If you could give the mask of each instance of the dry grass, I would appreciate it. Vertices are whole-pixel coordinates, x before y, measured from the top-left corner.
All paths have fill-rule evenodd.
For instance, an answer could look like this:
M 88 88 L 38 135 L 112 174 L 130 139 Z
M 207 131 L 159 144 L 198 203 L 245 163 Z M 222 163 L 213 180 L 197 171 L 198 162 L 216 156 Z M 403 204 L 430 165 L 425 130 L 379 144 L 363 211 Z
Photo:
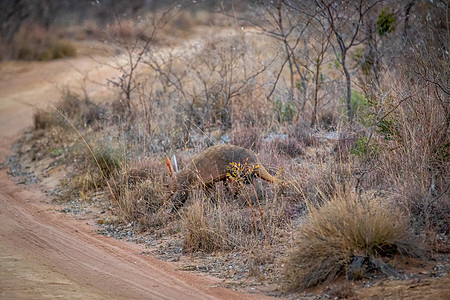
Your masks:
M 56 112 L 49 111 L 40 109 L 36 109 L 33 115 L 33 122 L 35 130 L 45 130 L 45 129 L 60 125 L 63 123 L 61 119 Z
M 217 219 L 214 219 L 212 216 L 220 211 L 209 206 L 207 212 L 204 208 L 205 202 L 196 202 L 188 208 L 186 213 L 182 216 L 183 228 L 185 228 L 184 248 L 190 252 L 204 251 L 205 252 L 212 252 L 220 249 L 225 250 L 233 248 L 233 242 L 227 236 L 223 229 L 223 222 L 216 223 Z
M 382 256 L 399 254 L 406 255 L 415 253 L 415 246 L 411 238 L 407 218 L 397 209 L 390 207 L 381 199 L 359 200 L 356 195 L 337 193 L 329 202 L 318 208 L 310 206 L 308 217 L 298 229 L 296 233 L 296 240 L 285 266 L 286 281 L 288 289 L 304 289 L 325 281 L 330 281 L 342 274 L 347 274 L 353 257 L 358 256 L 368 257 L 373 256 Z
M 266 184 L 262 184 L 258 179 L 251 185 L 240 185 L 239 194 L 235 194 L 233 190 L 229 190 L 220 183 L 212 190 L 205 192 L 200 191 L 194 192 L 189 204 L 181 213 L 181 218 L 185 234 L 184 246 L 186 251 L 191 252 L 201 251 L 205 252 L 224 251 L 236 249 L 245 251 L 249 251 L 257 246 L 269 245 L 275 242 L 280 233 L 284 231 L 291 219 L 297 203 L 291 201 L 277 187 Z
M 10 52 L 12 52 L 12 58 L 22 60 L 36 60 L 43 61 L 68 57 L 74 57 L 77 53 L 75 46 L 71 42 L 58 38 L 56 32 L 52 32 L 37 24 L 24 24 L 14 38 L 12 45 L 7 45 Z
M 374 177 L 368 180 L 379 185 L 390 194 L 396 205 L 402 207 L 411 217 L 414 229 L 433 240 L 436 233 L 450 233 L 450 223 L 447 217 L 450 213 L 450 185 L 450 146 L 449 121 L 448 117 L 449 103 L 443 100 L 445 96 L 441 89 L 419 79 L 413 83 L 400 82 L 393 78 L 389 100 L 394 103 L 388 104 L 399 106 L 378 125 L 380 137 L 377 142 L 380 150 L 377 159 L 377 169 Z
M 140 230 L 145 230 L 162 226 L 169 216 L 166 212 L 169 206 L 167 202 L 168 194 L 163 183 L 164 176 L 160 171 L 162 166 L 161 161 L 152 159 L 147 159 L 139 161 L 123 163 L 121 169 L 110 178 L 109 185 L 111 188 L 111 196 L 113 200 L 113 206 L 117 214 L 126 222 L 135 222 Z
M 66 89 L 61 92 L 61 100 L 57 103 L 55 108 L 48 110 L 36 109 L 33 116 L 35 133 L 36 137 L 43 136 L 49 136 L 50 138 L 45 145 L 40 146 L 48 149 L 36 149 L 36 152 L 45 151 L 51 155 L 60 154 L 64 154 L 65 161 L 74 161 L 74 170 L 73 179 L 64 183 L 66 190 L 65 197 L 80 196 L 84 199 L 91 193 L 104 187 L 112 173 L 120 167 L 120 157 L 112 148 L 100 143 L 92 143 L 86 148 L 87 141 L 83 138 L 89 131 L 92 135 L 92 130 L 99 130 L 105 124 L 102 122 L 104 109 L 101 105 L 93 103 L 89 98 L 77 95 Z
M 70 126 L 68 119 L 76 128 L 97 127 L 103 125 L 101 121 L 105 118 L 105 108 L 101 105 L 92 101 L 86 96 L 82 97 L 66 88 L 61 91 L 61 96 L 60 101 L 56 104 L 55 109 L 45 110 L 36 108 L 33 117 L 35 130 L 44 129 L 50 129 L 56 127 L 66 127 L 68 130 Z

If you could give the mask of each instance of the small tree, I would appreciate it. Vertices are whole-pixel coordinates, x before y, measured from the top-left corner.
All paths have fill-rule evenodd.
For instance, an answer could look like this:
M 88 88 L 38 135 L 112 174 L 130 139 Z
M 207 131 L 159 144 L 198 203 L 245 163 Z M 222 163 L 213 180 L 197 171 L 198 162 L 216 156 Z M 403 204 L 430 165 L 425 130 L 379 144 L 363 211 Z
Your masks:
M 300 91 L 301 105 L 303 111 L 307 98 L 307 84 L 309 71 L 305 68 L 306 59 L 303 58 L 307 56 L 308 50 L 304 36 L 305 31 L 312 17 L 302 18 L 303 16 L 299 13 L 303 8 L 303 4 L 299 3 L 293 4 L 288 1 L 280 0 L 275 3 L 260 2 L 262 9 L 255 19 L 251 17 L 247 20 L 259 28 L 264 34 L 280 43 L 281 50 L 280 51 L 283 55 L 282 61 L 277 71 L 273 85 L 266 97 L 271 98 L 277 86 L 283 72 L 287 66 L 289 73 L 289 101 L 293 103 L 296 101 L 295 93 L 296 89 Z M 300 83 L 295 82 L 295 77 L 300 77 Z
M 339 2 L 328 0 L 316 0 L 316 3 L 322 11 L 322 15 L 327 21 L 328 25 L 334 34 L 337 41 L 338 51 L 333 47 L 337 58 L 339 62 L 345 77 L 346 100 L 347 112 L 349 121 L 353 122 L 355 113 L 351 103 L 352 84 L 351 82 L 353 74 L 350 71 L 348 63 L 349 51 L 354 47 L 359 45 L 365 41 L 366 36 L 362 34 L 364 17 L 381 1 L 377 0 L 357 0 L 359 1 L 346 0 Z
M 116 42 L 116 45 L 121 46 L 125 53 L 125 59 L 118 59 L 116 62 L 115 68 L 120 71 L 121 76 L 116 78 L 110 79 L 109 82 L 115 87 L 119 88 L 122 94 L 121 102 L 124 109 L 124 117 L 129 117 L 132 111 L 132 93 L 138 89 L 139 85 L 137 81 L 137 69 L 142 64 L 143 60 L 149 53 L 152 44 L 155 40 L 157 35 L 178 12 L 177 6 L 172 6 L 156 15 L 155 19 L 152 19 L 146 36 L 137 36 L 131 39 L 125 35 L 122 20 L 115 9 L 116 18 L 119 28 L 119 38 Z

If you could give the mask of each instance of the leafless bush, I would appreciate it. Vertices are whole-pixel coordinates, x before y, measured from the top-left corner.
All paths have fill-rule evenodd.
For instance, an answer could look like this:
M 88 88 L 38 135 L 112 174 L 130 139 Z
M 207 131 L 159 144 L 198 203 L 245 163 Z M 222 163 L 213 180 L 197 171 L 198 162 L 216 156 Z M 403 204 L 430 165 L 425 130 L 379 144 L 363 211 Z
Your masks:
M 188 142 L 192 133 L 199 132 L 206 132 L 220 128 L 224 130 L 230 130 L 235 123 L 234 119 L 239 116 L 246 110 L 252 112 L 247 108 L 249 104 L 243 100 L 251 101 L 250 95 L 259 86 L 257 77 L 265 71 L 267 66 L 255 59 L 255 55 L 246 39 L 245 33 L 236 33 L 235 36 L 225 38 L 218 34 L 192 50 L 196 50 L 182 55 L 175 53 L 151 56 L 147 59 L 146 64 L 158 74 L 161 85 L 164 89 L 166 97 L 177 100 L 176 104 L 178 113 L 175 120 L 178 124 L 178 127 L 183 129 L 183 141 Z
M 304 149 L 301 143 L 301 142 L 294 138 L 277 138 L 272 141 L 271 142 L 273 148 L 275 148 L 278 153 L 293 158 L 301 156 L 304 152 Z
M 259 127 L 248 127 L 240 125 L 236 125 L 231 134 L 231 142 L 232 144 L 256 151 L 260 151 L 262 144 L 262 129 Z
M 313 131 L 309 128 L 301 124 L 294 124 L 296 125 L 289 126 L 287 131 L 289 136 L 297 140 L 302 145 L 306 147 L 316 147 L 319 145 L 318 140 L 313 134 Z

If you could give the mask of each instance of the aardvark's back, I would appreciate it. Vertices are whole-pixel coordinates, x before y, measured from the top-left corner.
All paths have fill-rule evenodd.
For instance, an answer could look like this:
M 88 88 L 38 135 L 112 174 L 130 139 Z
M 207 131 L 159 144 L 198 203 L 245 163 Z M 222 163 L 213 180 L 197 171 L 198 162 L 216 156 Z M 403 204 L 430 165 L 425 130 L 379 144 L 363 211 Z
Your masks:
M 250 150 L 238 146 L 230 145 L 216 145 L 218 146 L 213 146 L 205 150 L 196 156 L 185 168 L 185 172 L 195 173 L 196 177 L 204 183 L 210 183 L 226 179 L 226 174 L 231 163 L 239 163 L 243 164 L 246 163 L 250 166 L 254 167 L 259 164 L 256 155 Z M 272 182 L 278 181 L 273 177 L 261 166 L 255 169 L 256 175 L 265 180 Z

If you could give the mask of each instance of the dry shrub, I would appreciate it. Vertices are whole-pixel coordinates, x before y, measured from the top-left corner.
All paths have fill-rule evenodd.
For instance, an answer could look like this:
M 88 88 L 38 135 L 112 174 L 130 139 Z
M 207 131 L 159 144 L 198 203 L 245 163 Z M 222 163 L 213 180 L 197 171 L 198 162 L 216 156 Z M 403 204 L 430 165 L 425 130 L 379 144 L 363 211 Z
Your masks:
M 404 88 L 392 96 L 399 101 L 399 107 L 381 123 L 380 130 L 384 136 L 385 140 L 378 164 L 384 175 L 383 185 L 393 196 L 397 203 L 409 212 L 415 225 L 415 229 L 421 232 L 437 232 L 449 234 L 450 230 L 450 223 L 448 217 L 450 213 L 450 142 L 449 101 L 443 101 L 445 96 L 432 86 L 425 88 L 419 85 L 408 86 L 403 83 L 398 83 L 397 87 Z M 405 98 L 400 96 L 409 93 L 411 96 Z
M 342 162 L 337 162 L 330 158 L 323 160 L 319 157 L 314 159 L 306 168 L 303 175 L 305 183 L 303 185 L 302 192 L 310 205 L 320 206 L 329 201 L 337 194 L 341 191 L 345 193 L 351 190 L 355 183 L 353 174 L 358 165 L 350 161 L 346 163 Z
M 36 49 L 35 45 L 28 44 L 24 44 L 20 45 L 17 54 L 17 59 L 22 60 L 34 60 L 45 61 L 55 59 L 59 59 L 67 57 L 75 57 L 77 52 L 75 46 L 70 43 L 66 41 L 48 41 L 40 47 Z
M 122 149 L 111 145 L 101 140 L 97 140 L 91 139 L 95 142 L 89 142 L 85 140 L 79 141 L 74 145 L 69 154 L 70 159 L 76 162 L 75 168 L 72 175 L 73 179 L 67 182 L 67 196 L 74 195 L 79 195 L 83 198 L 88 198 L 94 192 L 110 187 L 109 180 L 118 174 L 124 165 L 124 158 Z
M 275 185 L 263 182 L 264 184 L 272 188 L 263 190 L 264 194 L 264 198 L 258 195 L 261 200 L 266 200 L 264 210 L 272 210 L 269 215 L 280 216 L 279 220 L 284 219 L 282 227 L 290 222 L 293 217 L 304 214 L 306 208 L 304 200 L 306 195 L 305 190 L 310 184 L 310 170 L 303 165 L 295 162 L 301 161 L 301 157 L 292 158 L 278 148 L 276 142 L 264 143 L 264 148 L 258 155 L 267 171 L 280 180 L 285 182 L 281 185 Z M 283 210 L 276 212 L 277 209 Z M 271 208 L 268 208 L 272 205 L 275 205 Z
M 292 158 L 295 158 L 304 154 L 304 150 L 301 143 L 296 139 L 294 138 L 275 138 L 271 143 L 271 147 L 273 147 L 279 153 L 277 154 L 282 154 Z
M 102 187 L 98 184 L 99 180 L 97 173 L 81 172 L 73 175 L 71 180 L 63 183 L 65 187 L 65 192 L 64 190 L 63 198 L 71 199 L 74 196 L 82 198 L 84 200 L 88 200 L 90 195 L 94 192 L 99 190 Z
M 39 130 L 41 129 L 43 130 L 51 128 L 57 126 L 64 126 L 64 123 L 61 117 L 55 112 L 36 108 L 33 114 L 33 118 L 34 128 L 35 130 Z
M 342 130 L 339 134 L 339 139 L 334 147 L 333 151 L 338 161 L 347 161 L 351 152 L 355 145 L 358 140 L 358 136 L 355 132 L 351 132 L 347 130 Z
M 103 107 L 90 101 L 87 97 L 83 98 L 65 88 L 59 102 L 55 104 L 56 108 L 48 110 L 36 109 L 33 116 L 34 120 L 34 135 L 38 138 L 46 137 L 47 142 L 35 151 L 38 157 L 43 156 L 39 153 L 56 156 L 63 155 L 65 160 L 74 162 L 70 181 L 63 182 L 65 189 L 64 196 L 69 198 L 74 195 L 87 199 L 90 193 L 97 191 L 105 186 L 112 173 L 120 167 L 121 159 L 119 150 L 104 143 L 103 139 L 99 139 L 103 132 L 97 132 L 93 138 L 88 136 L 86 130 L 92 133 L 92 129 L 100 130 L 99 122 L 104 111 Z
M 299 144 L 305 147 L 316 147 L 320 144 L 319 143 L 318 139 L 313 135 L 313 131 L 308 127 L 305 126 L 301 124 L 294 124 L 296 125 L 289 126 L 287 129 L 288 136 L 297 140 Z
M 101 176 L 102 182 L 109 179 L 113 174 L 120 171 L 123 166 L 125 158 L 122 148 L 116 147 L 99 142 L 88 150 L 92 150 L 90 158 L 86 161 L 89 165 L 87 166 L 88 170 L 92 172 L 93 170 L 97 169 Z
M 359 200 L 354 194 L 337 193 L 329 202 L 318 208 L 310 206 L 309 215 L 302 225 L 298 228 L 297 235 L 293 248 L 286 262 L 285 272 L 287 288 L 292 290 L 312 287 L 322 282 L 331 281 L 341 274 L 346 274 L 353 257 L 358 256 L 368 257 L 401 254 L 415 254 L 415 250 L 408 227 L 407 218 L 401 214 L 398 209 L 390 207 L 378 199 Z
M 323 110 L 323 111 L 319 113 L 318 121 L 320 128 L 325 129 L 323 130 L 331 131 L 335 130 L 338 126 L 339 121 L 339 117 L 338 114 L 330 110 Z
M 163 214 L 167 208 L 165 204 L 168 197 L 166 189 L 163 183 L 163 175 L 160 171 L 162 167 L 161 162 L 156 159 L 145 159 L 138 161 L 128 161 L 118 173 L 109 180 L 109 185 L 111 188 L 111 196 L 113 200 L 114 207 L 122 218 L 128 222 L 135 222 L 143 230 L 152 227 L 160 227 L 168 216 Z
M 215 191 L 211 193 L 209 198 L 203 191 L 194 192 L 193 203 L 185 208 L 181 214 L 181 218 L 185 234 L 184 246 L 186 251 L 191 252 L 201 251 L 208 252 L 238 249 L 251 249 L 256 245 L 271 243 L 281 230 L 287 226 L 292 215 L 292 206 L 280 194 L 263 191 L 258 192 L 256 185 L 246 185 L 240 194 L 233 198 L 229 196 L 222 186 L 218 186 Z
M 144 40 L 149 38 L 145 36 L 145 30 L 142 25 L 135 21 L 130 19 L 119 19 L 117 17 L 114 23 L 108 25 L 106 30 L 107 32 L 107 36 L 112 38 L 118 44 L 137 41 L 142 38 Z
M 33 117 L 35 129 L 47 129 L 55 127 L 60 127 L 74 131 L 70 124 L 71 123 L 78 129 L 81 127 L 89 127 L 95 125 L 100 125 L 99 121 L 103 119 L 105 114 L 105 108 L 98 104 L 93 102 L 87 97 L 82 97 L 66 88 L 67 89 L 62 90 L 60 100 L 55 104 L 56 110 L 52 109 L 42 109 L 36 108 Z
M 219 249 L 227 248 L 228 244 L 227 239 L 222 230 L 222 223 L 216 223 L 206 215 L 204 204 L 200 201 L 196 202 L 187 209 L 186 213 L 182 215 L 182 221 L 185 232 L 184 247 L 186 251 L 191 252 L 201 251 L 208 252 L 212 252 Z M 211 211 L 209 215 L 212 215 Z
M 50 46 L 51 58 L 54 59 L 58 59 L 66 57 L 75 57 L 77 52 L 75 47 L 70 43 L 66 41 L 58 41 L 53 43 Z
M 38 60 L 42 61 L 76 56 L 76 49 L 74 45 L 67 41 L 61 40 L 57 37 L 57 32 L 50 32 L 42 26 L 35 24 L 24 24 L 15 36 L 12 44 L 7 47 L 14 49 L 15 53 L 13 53 L 11 57 L 22 60 Z
M 185 232 L 184 247 L 186 252 L 198 252 L 196 251 L 210 252 L 222 250 L 230 250 L 243 247 L 243 241 L 247 242 L 250 240 L 242 238 L 252 231 L 252 219 L 249 213 L 248 209 L 239 210 L 225 202 L 221 201 L 216 204 L 212 203 L 207 199 L 205 194 L 196 192 L 194 195 L 194 203 L 187 208 L 185 212 L 181 215 L 183 227 Z
M 196 26 L 206 25 L 210 25 L 214 23 L 214 18 L 208 13 L 204 11 L 197 11 L 195 12 L 184 10 L 179 11 L 163 29 L 160 35 L 162 41 L 162 37 L 164 37 L 164 43 L 168 43 L 166 42 L 177 39 L 183 39 L 189 38 L 191 34 L 195 31 Z
M 105 115 L 105 108 L 99 104 L 95 103 L 86 96 L 81 96 L 77 94 L 66 88 L 62 92 L 61 100 L 56 104 L 57 110 L 67 119 L 71 120 L 76 127 L 89 127 L 95 125 L 99 125 L 99 121 L 103 119 Z
M 259 127 L 248 126 L 250 127 L 243 126 L 235 126 L 231 134 L 231 142 L 232 144 L 256 151 L 260 150 L 262 145 L 262 138 L 261 140 L 262 133 L 262 129 Z

